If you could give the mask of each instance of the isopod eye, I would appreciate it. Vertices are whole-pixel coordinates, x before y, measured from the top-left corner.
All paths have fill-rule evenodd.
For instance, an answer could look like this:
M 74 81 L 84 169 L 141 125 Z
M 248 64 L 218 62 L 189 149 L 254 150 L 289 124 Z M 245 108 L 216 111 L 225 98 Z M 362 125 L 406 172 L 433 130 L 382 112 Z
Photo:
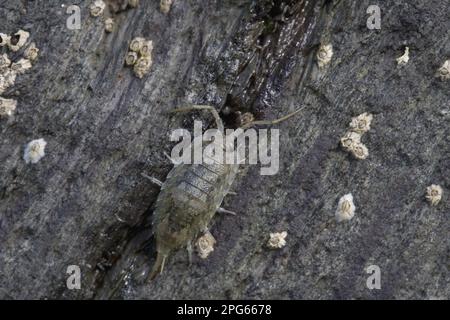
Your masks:
M 450 74 L 449 73 L 450 71 L 448 69 L 444 68 L 441 69 L 441 74 L 444 75 Z

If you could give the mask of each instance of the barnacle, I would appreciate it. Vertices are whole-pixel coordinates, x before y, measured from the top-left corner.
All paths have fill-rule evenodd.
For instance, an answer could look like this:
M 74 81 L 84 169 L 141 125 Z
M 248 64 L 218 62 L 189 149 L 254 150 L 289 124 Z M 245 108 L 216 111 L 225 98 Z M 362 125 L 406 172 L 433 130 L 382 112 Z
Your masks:
M 160 9 L 162 13 L 166 14 L 170 11 L 173 0 L 161 0 L 160 3 Z
M 134 66 L 134 71 L 137 77 L 139 78 L 143 78 L 145 74 L 147 74 L 149 71 L 152 64 L 152 60 L 150 56 L 141 56 L 137 61 Z
M 352 118 L 352 119 L 349 125 L 352 132 L 353 131 L 362 134 L 370 130 L 370 128 L 371 122 L 373 118 L 372 114 L 366 112 L 364 113 L 359 115 L 359 116 Z
M 330 62 L 333 55 L 333 51 L 332 46 L 331 44 L 324 45 L 322 44 L 319 49 L 317 53 L 317 61 L 320 68 L 322 68 Z
M 341 144 L 343 148 L 347 150 L 351 150 L 354 145 L 360 143 L 361 136 L 362 135 L 356 132 L 350 131 L 349 130 L 341 139 Z
M 240 124 L 240 126 L 243 126 L 253 121 L 254 121 L 254 117 L 252 113 L 248 112 L 245 113 L 239 116 Z
M 349 193 L 340 198 L 337 209 L 335 215 L 338 222 L 344 221 L 352 219 L 355 214 L 355 206 L 353 202 L 353 197 L 351 193 Z
M 438 75 L 442 81 L 444 81 L 450 79 L 450 60 L 446 60 L 442 66 L 438 69 Z
M 31 61 L 35 61 L 36 60 L 38 56 L 39 50 L 36 46 L 37 45 L 33 42 L 26 50 L 24 53 L 24 57 L 29 60 Z
M 139 0 L 128 0 L 128 5 L 133 8 L 136 8 L 139 4 Z
M 354 143 L 349 150 L 356 159 L 358 159 L 363 160 L 367 158 L 369 154 L 367 147 L 364 144 L 360 143 Z
M 139 53 L 143 46 L 145 41 L 146 41 L 145 38 L 139 37 L 135 37 L 131 42 L 129 47 L 131 51 L 137 52 Z
M 437 205 L 440 201 L 442 197 L 443 190 L 442 189 L 439 185 L 432 184 L 431 186 L 427 187 L 426 194 L 426 198 L 433 206 Z
M 32 67 L 30 60 L 23 58 L 16 62 L 11 65 L 11 70 L 15 71 L 18 74 L 22 74 Z
M 126 57 L 125 60 L 126 64 L 129 65 L 133 65 L 137 62 L 138 58 L 138 54 L 135 52 L 129 51 L 131 52 L 128 52 Z
M 146 41 L 143 41 L 142 45 L 139 51 L 142 56 L 151 56 L 153 49 L 153 41 L 149 40 L 144 40 Z
M 111 18 L 107 18 L 105 21 L 105 31 L 109 33 L 113 31 L 114 27 L 114 20 Z
M 285 239 L 287 236 L 287 232 L 285 231 L 278 233 L 270 233 L 270 237 L 268 243 L 267 242 L 268 247 L 276 249 L 277 248 L 281 248 L 285 246 L 286 245 L 286 241 Z
M 209 255 L 210 253 L 214 251 L 214 246 L 216 242 L 215 238 L 214 238 L 210 232 L 206 232 L 204 235 L 197 239 L 196 246 L 199 255 L 202 259 L 206 259 Z
M 0 33 L 0 47 L 2 47 L 6 45 L 9 45 L 10 41 L 10 36 L 6 34 L 2 33 Z
M 1 94 L 7 89 L 15 83 L 17 73 L 16 72 L 16 71 L 9 69 L 7 69 L 7 70 L 1 73 L 0 74 L 0 94 Z
M 4 55 L 0 55 L 0 72 L 2 72 L 8 69 L 11 64 L 11 62 L 7 55 L 8 54 L 2 54 Z
M 9 42 L 8 45 L 10 49 L 11 50 L 15 52 L 19 50 L 20 48 L 24 46 L 28 39 L 30 34 L 29 33 L 29 32 L 22 30 L 20 30 L 11 37 Z
M 26 163 L 32 163 L 34 164 L 38 162 L 45 154 L 45 148 L 47 143 L 44 139 L 40 138 L 42 139 L 37 139 L 30 142 L 27 145 L 24 152 L 24 159 Z
M 0 117 L 5 116 L 11 116 L 14 111 L 15 110 L 17 105 L 17 101 L 12 99 L 7 99 L 0 97 Z
M 97 17 L 103 14 L 103 12 L 106 6 L 105 2 L 101 0 L 95 0 L 90 6 L 90 13 L 93 17 Z
M 409 59 L 409 47 L 405 47 L 405 50 L 403 55 L 396 59 L 398 65 L 404 65 L 408 63 Z

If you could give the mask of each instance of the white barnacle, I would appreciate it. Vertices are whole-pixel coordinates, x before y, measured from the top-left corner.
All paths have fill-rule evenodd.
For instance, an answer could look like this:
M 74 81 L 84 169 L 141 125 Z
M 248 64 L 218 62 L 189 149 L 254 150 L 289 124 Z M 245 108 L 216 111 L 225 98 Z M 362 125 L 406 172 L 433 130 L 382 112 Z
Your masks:
M 11 48 L 9 49 L 15 52 L 17 51 L 25 45 L 30 35 L 29 32 L 22 30 L 20 30 L 17 32 L 12 36 L 11 37 L 7 47 Z
M 14 85 L 16 78 L 17 74 L 16 71 L 9 69 L 7 69 L 7 70 L 0 73 L 0 94 L 1 94 L 7 89 L 13 85 Z
M 90 12 L 91 16 L 96 17 L 102 15 L 106 6 L 105 2 L 101 0 L 95 0 L 90 6 Z
M 287 232 L 285 231 L 282 232 L 270 233 L 268 242 L 267 244 L 269 248 L 278 249 L 283 247 L 287 244 L 286 243 Z
M 214 251 L 214 246 L 216 242 L 215 238 L 214 238 L 210 232 L 206 232 L 203 236 L 199 237 L 197 241 L 196 242 L 196 247 L 199 255 L 202 259 L 206 259 L 210 254 L 210 253 Z
M 337 209 L 335 215 L 338 222 L 345 221 L 349 220 L 353 218 L 355 214 L 355 209 L 356 209 L 353 201 L 353 197 L 351 193 L 349 193 L 340 198 Z
M 31 61 L 23 58 L 18 61 L 12 64 L 11 66 L 11 70 L 15 71 L 18 74 L 22 74 L 24 73 L 32 67 Z
M 125 63 L 130 66 L 133 65 L 137 62 L 138 58 L 138 54 L 135 52 L 132 51 L 128 52 L 125 58 Z
M 396 59 L 398 65 L 404 65 L 408 63 L 409 59 L 409 47 L 405 47 L 405 50 L 403 55 Z
M 130 6 L 132 8 L 136 8 L 139 4 L 139 0 L 128 0 L 128 6 Z
M 322 68 L 328 64 L 329 64 L 333 55 L 333 51 L 332 44 L 325 44 L 327 45 L 322 44 L 319 49 L 317 53 L 317 62 L 319 67 Z
M 111 18 L 107 18 L 105 21 L 105 31 L 109 33 L 111 33 L 113 31 L 114 27 L 114 20 Z
M 152 64 L 152 60 L 150 56 L 143 56 L 139 58 L 135 64 L 133 69 L 135 74 L 138 78 L 143 78 L 145 74 L 147 74 L 148 73 L 150 69 Z
M 356 159 L 363 160 L 367 158 L 369 154 L 367 147 L 362 143 L 360 142 L 352 145 L 349 150 Z
M 160 0 L 160 11 L 165 14 L 166 14 L 170 11 L 173 0 Z
M 40 138 L 42 139 L 37 139 L 30 142 L 26 145 L 24 153 L 24 159 L 26 163 L 30 163 L 34 164 L 38 162 L 41 158 L 45 156 L 45 148 L 47 143 L 44 139 Z
M 351 150 L 354 145 L 360 143 L 361 136 L 362 135 L 356 132 L 350 131 L 349 131 L 342 137 L 340 141 L 343 148 L 347 150 Z
M 438 69 L 438 75 L 442 81 L 444 81 L 450 79 L 450 60 L 446 60 L 442 66 Z
M 7 116 L 11 116 L 15 110 L 17 105 L 17 101 L 12 99 L 7 99 L 0 97 L 0 117 Z
M 146 41 L 143 41 L 142 45 L 139 51 L 139 52 L 141 55 L 142 56 L 150 56 L 152 55 L 153 47 L 153 41 L 149 40 L 144 40 Z
M 139 53 L 144 44 L 145 40 L 146 42 L 145 38 L 139 37 L 137 37 L 133 39 L 130 44 L 129 49 L 132 51 Z
M 34 61 L 37 59 L 39 53 L 39 49 L 37 48 L 35 43 L 33 42 L 26 50 L 24 53 L 24 57 L 29 60 L 33 62 Z
M 10 40 L 10 36 L 6 34 L 2 33 L 0 33 L 0 47 L 7 46 L 9 46 Z
M 373 118 L 372 114 L 366 112 L 362 114 L 361 114 L 356 117 L 353 117 L 349 125 L 352 132 L 353 131 L 362 134 L 370 130 L 370 126 Z
M 430 203 L 430 204 L 434 206 L 438 204 L 441 200 L 443 191 L 441 187 L 438 185 L 433 184 L 428 187 L 427 186 L 426 194 L 426 198 Z
M 0 55 L 0 72 L 2 72 L 6 70 L 10 67 L 11 63 L 11 60 L 9 59 L 7 54 L 6 53 L 2 55 Z

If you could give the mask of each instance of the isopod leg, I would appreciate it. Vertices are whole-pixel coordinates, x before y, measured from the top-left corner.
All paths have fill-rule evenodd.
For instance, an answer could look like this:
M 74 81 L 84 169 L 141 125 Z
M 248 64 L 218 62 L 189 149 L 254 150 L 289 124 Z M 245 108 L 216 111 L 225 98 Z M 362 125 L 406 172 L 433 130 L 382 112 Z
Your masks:
M 151 177 L 143 173 L 141 173 L 142 176 L 148 179 L 152 182 L 160 187 L 163 185 L 163 184 L 164 183 L 159 180 L 153 177 Z

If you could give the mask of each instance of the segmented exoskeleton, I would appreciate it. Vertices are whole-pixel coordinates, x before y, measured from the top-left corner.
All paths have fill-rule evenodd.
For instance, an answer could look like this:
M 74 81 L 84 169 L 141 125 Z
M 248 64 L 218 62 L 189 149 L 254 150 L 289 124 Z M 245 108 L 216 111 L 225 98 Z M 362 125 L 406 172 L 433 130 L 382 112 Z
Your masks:
M 229 191 L 239 169 L 239 164 L 229 164 L 216 162 L 211 158 L 211 163 L 191 164 L 178 164 L 170 171 L 164 184 L 151 177 L 152 181 L 161 186 L 161 191 L 156 202 L 152 226 L 156 241 L 157 259 L 149 276 L 151 280 L 163 270 L 165 261 L 170 252 L 186 246 L 191 258 L 192 242 L 198 237 L 199 233 L 207 231 L 210 222 L 216 212 L 234 213 L 219 207 Z M 217 111 L 212 106 L 200 106 L 196 105 L 191 107 L 176 109 L 175 112 L 179 112 L 195 110 L 209 110 L 215 118 L 218 130 L 224 133 L 224 126 Z M 253 121 L 243 126 L 244 129 L 256 124 L 272 124 L 280 122 L 298 113 L 300 109 L 276 121 Z M 221 146 L 225 152 L 226 147 L 223 143 Z

